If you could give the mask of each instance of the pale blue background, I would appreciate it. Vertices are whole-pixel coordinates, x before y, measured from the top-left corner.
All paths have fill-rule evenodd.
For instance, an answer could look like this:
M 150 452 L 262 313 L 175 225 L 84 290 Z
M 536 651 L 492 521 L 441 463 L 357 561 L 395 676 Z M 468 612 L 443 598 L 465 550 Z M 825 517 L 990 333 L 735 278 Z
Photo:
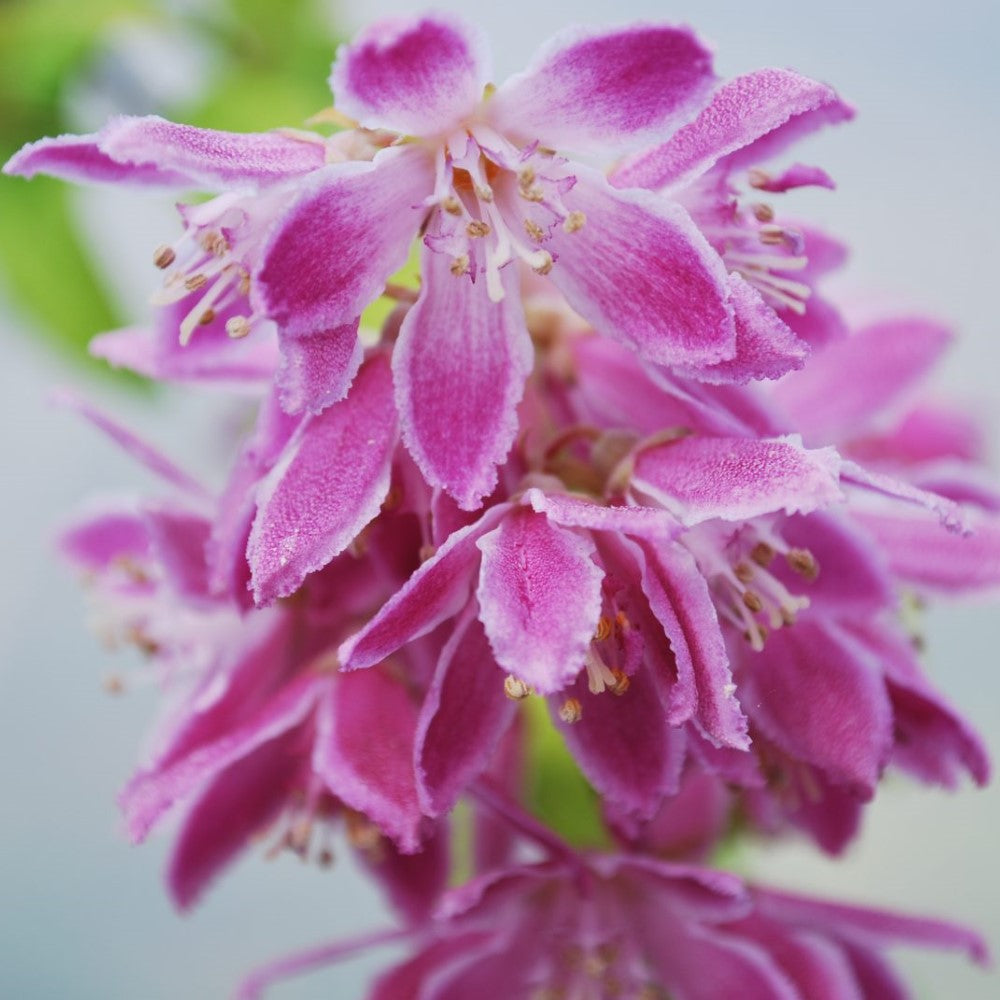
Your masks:
M 269 864 L 252 857 L 187 920 L 174 916 L 160 888 L 166 836 L 133 850 L 119 834 L 113 796 L 129 772 L 155 701 L 147 689 L 117 700 L 101 694 L 100 679 L 111 663 L 84 626 L 84 608 L 74 581 L 55 564 L 48 539 L 52 528 L 75 503 L 96 491 L 151 485 L 88 428 L 45 405 L 46 386 L 75 379 L 14 329 L 23 322 L 4 309 L 2 480 L 4 573 L 0 577 L 0 779 L 5 804 L 0 828 L 0 997 L 79 1000 L 159 1000 L 224 996 L 242 970 L 276 953 L 383 922 L 369 887 L 344 867 L 324 875 L 285 859 Z M 518 68 L 538 42 L 567 22 L 662 18 L 691 23 L 717 44 L 719 70 L 726 75 L 765 65 L 787 65 L 833 83 L 861 109 L 858 122 L 815 139 L 801 158 L 825 165 L 841 183 L 837 195 L 820 192 L 799 198 L 800 211 L 824 221 L 855 246 L 853 265 L 840 287 L 856 295 L 877 289 L 953 320 L 964 336 L 944 372 L 943 384 L 969 401 L 997 429 L 998 170 L 998 4 L 968 0 L 922 7 L 909 3 L 640 2 L 558 4 L 507 0 L 476 10 L 469 4 L 437 3 L 476 16 L 494 39 L 498 77 Z M 888 784 L 870 815 L 865 838 L 844 863 L 827 863 L 796 847 L 766 853 L 757 869 L 773 881 L 876 903 L 940 913 L 977 924 L 1000 946 L 1000 908 L 996 856 L 1000 798 L 995 790 L 946 796 L 899 781 Z M 989 737 L 996 754 L 1000 691 L 996 652 L 1000 632 L 995 607 L 937 609 L 931 617 L 929 659 L 935 677 Z M 108 282 L 138 314 L 152 281 L 148 252 L 175 228 L 167 207 L 117 193 L 81 194 L 80 210 L 108 262 Z M 204 400 L 151 407 L 122 398 L 121 407 L 179 455 L 195 449 L 213 412 Z M 997 995 L 997 981 L 953 958 L 906 956 L 922 997 L 981 1000 Z M 277 999 L 360 996 L 364 962 L 275 991 Z M 148 43 L 136 65 L 158 87 L 192 86 L 209 67 L 190 57 L 179 74 L 175 49 L 164 61 Z M 358 24 L 381 13 L 420 9 L 409 2 L 344 4 L 345 20 Z M 95 126 L 109 107 L 100 94 L 78 97 L 80 129 Z

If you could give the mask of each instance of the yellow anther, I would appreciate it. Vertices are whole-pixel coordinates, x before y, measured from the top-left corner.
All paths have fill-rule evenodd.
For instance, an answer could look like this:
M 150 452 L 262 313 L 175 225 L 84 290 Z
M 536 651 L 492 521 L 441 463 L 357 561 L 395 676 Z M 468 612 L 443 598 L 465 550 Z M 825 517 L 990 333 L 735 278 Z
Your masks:
M 199 289 L 206 285 L 208 280 L 205 274 L 197 273 L 185 279 L 184 284 L 185 288 L 189 291 L 194 291 Z
M 750 186 L 758 189 L 766 187 L 771 181 L 771 176 L 765 171 L 759 168 L 751 168 L 748 172 L 748 182 Z
M 539 185 L 535 184 L 528 187 L 519 187 L 519 195 L 528 201 L 537 203 L 544 200 L 544 191 Z
M 459 277 L 468 273 L 470 269 L 470 260 L 468 254 L 461 254 L 453 259 L 450 266 L 450 270 L 453 276 Z
M 532 167 L 528 166 L 521 169 L 518 174 L 518 179 L 519 187 L 523 188 L 527 188 L 534 184 L 536 177 L 535 171 Z
M 540 275 L 547 275 L 552 270 L 553 264 L 553 259 L 550 253 L 546 251 L 541 251 L 541 261 L 533 267 L 533 270 Z
M 227 335 L 232 339 L 241 339 L 245 337 L 250 333 L 251 327 L 249 319 L 244 316 L 234 316 L 226 321 L 225 327 Z
M 524 219 L 524 229 L 529 237 L 536 242 L 540 242 L 544 239 L 545 233 L 541 226 L 529 219 Z
M 783 228 L 774 224 L 765 224 L 758 230 L 758 238 L 761 243 L 767 245 L 778 245 L 784 242 L 785 238 L 785 232 Z
M 610 688 L 611 692 L 615 695 L 620 697 L 628 691 L 631 682 L 629 676 L 617 668 L 612 671 L 614 678 L 614 683 Z
M 810 582 L 814 581 L 819 573 L 819 565 L 812 553 L 806 549 L 792 548 L 786 555 L 786 560 L 790 568 Z
M 769 205 L 764 203 L 755 203 L 751 209 L 755 217 L 759 222 L 766 223 L 773 222 L 775 215 L 773 208 Z
M 494 196 L 492 188 L 479 184 L 474 184 L 474 190 L 478 198 L 483 202 L 490 203 L 494 201 Z
M 583 711 L 581 702 L 575 698 L 568 698 L 559 709 L 559 716 L 562 721 L 568 724 L 573 724 L 579 721 L 582 717 Z
M 563 226 L 564 231 L 569 234 L 575 233 L 585 225 L 586 221 L 586 216 L 584 212 L 578 210 L 574 210 L 569 213 L 564 221 Z
M 531 692 L 530 687 L 522 680 L 512 675 L 507 675 L 504 680 L 504 693 L 510 700 L 519 701 L 528 697 Z
M 753 548 L 750 553 L 750 558 L 758 565 L 764 567 L 769 566 L 775 555 L 775 550 L 768 544 L 764 542 L 758 542 Z
M 446 196 L 442 202 L 442 208 L 448 213 L 454 215 L 460 215 L 462 211 L 462 207 L 461 204 L 457 198 L 453 196 Z
M 734 566 L 734 574 L 739 581 L 743 583 L 747 583 L 753 579 L 754 574 L 750 565 L 745 562 L 741 562 Z
M 171 266 L 176 258 L 175 252 L 170 246 L 162 245 L 155 250 L 153 257 L 153 263 L 157 268 L 162 270 Z
M 208 308 L 202 312 L 198 320 L 198 324 L 204 326 L 210 324 L 215 320 L 216 316 L 214 309 Z
M 615 621 L 616 629 L 620 632 L 625 632 L 632 626 L 626 614 L 622 611 L 618 611 L 615 617 Z
M 754 614 L 759 613 L 763 608 L 763 603 L 759 595 L 753 591 L 748 589 L 742 593 L 742 601 L 745 607 Z
M 491 227 L 483 221 L 479 220 L 473 220 L 468 223 L 466 227 L 466 232 L 469 237 L 474 238 L 481 238 L 487 236 L 491 231 Z
M 610 637 L 613 631 L 613 624 L 610 618 L 602 616 L 598 622 L 594 636 L 594 640 L 598 641 L 602 641 Z

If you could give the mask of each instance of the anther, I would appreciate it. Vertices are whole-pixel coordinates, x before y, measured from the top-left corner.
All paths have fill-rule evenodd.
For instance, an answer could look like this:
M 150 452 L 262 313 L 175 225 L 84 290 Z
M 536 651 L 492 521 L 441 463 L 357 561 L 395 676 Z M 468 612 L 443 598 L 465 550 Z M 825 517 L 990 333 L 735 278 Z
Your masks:
M 764 188 L 771 182 L 771 176 L 765 171 L 759 168 L 751 168 L 748 172 L 747 178 L 750 186 L 757 189 Z
M 594 636 L 594 640 L 599 641 L 603 641 L 611 636 L 613 629 L 613 622 L 608 618 L 603 616 L 599 619 Z
M 459 277 L 468 273 L 470 269 L 470 260 L 468 254 L 461 254 L 453 259 L 450 266 L 450 270 L 453 276 Z
M 531 692 L 530 687 L 522 680 L 512 675 L 507 675 L 504 680 L 504 693 L 510 700 L 519 701 L 528 697 Z
M 615 695 L 620 697 L 626 693 L 630 686 L 630 677 L 620 669 L 616 668 L 612 671 L 614 678 L 614 683 L 610 688 L 611 692 Z
M 767 567 L 773 560 L 775 555 L 775 551 L 770 545 L 762 541 L 755 544 L 750 553 L 750 558 L 758 565 L 762 567 Z
M 758 234 L 758 238 L 761 243 L 767 245 L 778 245 L 784 242 L 785 236 L 785 232 L 783 228 L 774 224 L 767 224 L 760 227 Z
M 540 242 L 544 239 L 545 233 L 541 226 L 529 219 L 524 219 L 524 229 L 529 237 L 536 242 Z
M 488 203 L 493 202 L 494 196 L 492 188 L 479 184 L 474 184 L 474 190 L 479 200 Z
M 246 296 L 249 294 L 251 282 L 250 275 L 247 271 L 243 270 L 240 276 L 237 286 L 239 294 Z
M 203 274 L 197 273 L 184 280 L 184 287 L 189 291 L 194 291 L 203 287 L 207 284 L 208 278 Z
M 455 196 L 446 196 L 442 202 L 442 208 L 448 213 L 454 215 L 460 215 L 462 210 L 461 204 Z
M 753 214 L 758 221 L 764 223 L 768 223 L 773 222 L 775 215 L 773 208 L 769 205 L 765 203 L 755 203 L 751 208 Z
M 469 237 L 474 238 L 481 238 L 487 236 L 491 231 L 491 227 L 486 223 L 480 220 L 473 220 L 468 223 L 466 227 L 466 232 Z
M 544 190 L 536 184 L 529 187 L 519 187 L 519 193 L 521 197 L 530 202 L 538 203 L 544 201 Z
M 753 570 L 749 564 L 741 561 L 734 566 L 734 574 L 739 581 L 743 583 L 747 583 L 754 578 Z
M 526 166 L 519 171 L 518 176 L 518 183 L 521 188 L 528 188 L 534 183 L 536 176 L 534 169 L 530 166 Z
M 759 613 L 763 608 L 763 603 L 759 595 L 753 591 L 748 589 L 742 593 L 742 601 L 745 607 L 754 614 Z
M 251 328 L 251 324 L 248 318 L 244 316 L 234 316 L 226 321 L 225 327 L 227 335 L 232 339 L 241 339 L 247 336 L 250 332 Z
M 574 698 L 568 698 L 559 709 L 559 716 L 562 721 L 568 724 L 573 724 L 580 721 L 583 713 L 582 709 L 582 705 L 578 699 Z
M 817 577 L 819 572 L 819 566 L 814 556 L 807 549 L 793 548 L 786 555 L 786 560 L 790 568 L 810 582 L 814 581 Z
M 546 251 L 541 251 L 541 259 L 539 263 L 533 267 L 533 270 L 540 275 L 546 275 L 552 270 L 553 264 L 553 259 L 550 253 Z
M 171 266 L 176 258 L 175 252 L 170 246 L 162 245 L 155 250 L 153 257 L 153 263 L 157 268 L 162 270 Z
M 200 245 L 208 252 L 220 257 L 225 255 L 230 249 L 229 243 L 221 233 L 215 231 L 209 230 L 200 235 L 199 241 Z
M 618 611 L 615 617 L 615 623 L 616 629 L 619 633 L 627 631 L 632 626 L 626 614 L 622 611 Z
M 198 320 L 199 325 L 205 326 L 213 322 L 216 318 L 216 314 L 214 310 L 209 308 L 202 312 Z
M 582 228 L 586 222 L 586 217 L 584 212 L 578 210 L 574 210 L 569 213 L 563 223 L 563 228 L 566 233 L 571 234 L 576 232 Z

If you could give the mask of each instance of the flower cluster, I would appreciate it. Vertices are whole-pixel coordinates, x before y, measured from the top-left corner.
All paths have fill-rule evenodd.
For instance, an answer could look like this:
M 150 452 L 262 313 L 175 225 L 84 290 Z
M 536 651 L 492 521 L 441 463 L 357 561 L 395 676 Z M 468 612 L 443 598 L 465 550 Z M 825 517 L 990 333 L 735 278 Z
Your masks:
M 152 326 L 103 334 L 94 354 L 158 380 L 236 388 L 257 404 L 221 489 L 211 490 L 87 403 L 75 404 L 161 477 L 162 495 L 89 509 L 61 538 L 65 554 L 87 574 L 107 632 L 142 648 L 168 702 L 153 750 L 120 796 L 130 835 L 139 842 L 177 805 L 187 811 L 169 866 L 170 894 L 185 909 L 251 844 L 329 864 L 340 832 L 393 902 L 413 955 L 378 979 L 371 1000 L 473 996 L 551 1000 L 751 997 L 772 1000 L 905 996 L 881 949 L 895 942 L 958 948 L 983 958 L 976 936 L 952 925 L 793 897 L 704 866 L 732 836 L 805 835 L 830 854 L 850 843 L 887 768 L 945 787 L 989 776 L 983 744 L 920 669 L 916 611 L 925 595 L 990 589 L 1000 583 L 1000 494 L 981 474 L 978 432 L 960 413 L 919 400 L 920 385 L 951 340 L 945 327 L 912 315 L 851 329 L 820 288 L 847 253 L 835 239 L 786 215 L 781 196 L 805 185 L 834 186 L 822 168 L 779 162 L 798 136 L 853 114 L 829 87 L 785 70 L 766 69 L 719 84 L 707 48 L 690 30 L 653 24 L 556 36 L 524 72 L 493 86 L 482 40 L 462 22 L 430 15 L 378 23 L 338 52 L 330 80 L 337 104 L 314 121 L 321 131 L 234 135 L 144 118 L 116 118 L 96 134 L 41 140 L 14 156 L 6 172 L 212 192 L 210 199 L 180 205 L 182 236 L 153 253 L 163 277 Z M 603 849 L 537 819 L 529 789 L 549 744 L 557 732 L 596 795 Z M 344 951 L 340 946 L 280 961 L 247 981 L 243 994 Z

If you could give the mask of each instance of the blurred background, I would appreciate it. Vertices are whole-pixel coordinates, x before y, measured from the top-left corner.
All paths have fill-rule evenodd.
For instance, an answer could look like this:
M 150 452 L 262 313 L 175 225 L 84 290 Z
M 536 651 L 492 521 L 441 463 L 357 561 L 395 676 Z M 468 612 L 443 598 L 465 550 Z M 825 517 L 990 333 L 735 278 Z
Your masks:
M 244 970 L 276 954 L 386 922 L 373 891 L 343 862 L 329 872 L 251 856 L 188 918 L 173 913 L 160 885 L 167 835 L 139 849 L 126 845 L 113 799 L 132 767 L 154 707 L 154 692 L 137 684 L 115 698 L 101 690 L 108 673 L 128 673 L 128 656 L 106 652 L 88 630 L 78 582 L 55 560 L 50 536 L 68 512 L 92 494 L 147 489 L 154 484 L 88 427 L 47 404 L 50 387 L 72 385 L 119 413 L 187 465 L 218 480 L 218 458 L 202 447 L 218 405 L 197 392 L 167 393 L 106 373 L 84 353 L 93 333 L 141 320 L 156 277 L 149 263 L 152 249 L 178 231 L 170 201 L 121 191 L 73 189 L 52 180 L 0 179 L 0 390 L 3 400 L 0 617 L 0 786 L 5 804 L 0 832 L 0 997 L 79 1000 L 159 1000 L 225 996 Z M 451 0 L 433 6 L 474 16 L 493 38 L 497 79 L 521 67 L 536 45 L 567 22 L 610 23 L 653 18 L 689 23 L 717 46 L 717 68 L 724 77 L 765 65 L 789 66 L 833 84 L 860 109 L 856 123 L 814 137 L 795 158 L 824 165 L 840 189 L 798 193 L 793 208 L 850 241 L 853 260 L 835 286 L 842 301 L 920 308 L 952 322 L 962 335 L 940 379 L 940 391 L 972 406 L 995 437 L 1000 427 L 1000 332 L 994 300 L 1000 263 L 997 165 L 1000 160 L 1000 6 L 988 0 L 955 0 L 946 7 L 888 0 L 872 5 L 722 0 L 628 0 L 558 4 L 513 0 L 475 10 Z M 0 158 L 41 135 L 92 131 L 111 113 L 157 113 L 205 126 L 247 130 L 298 125 L 330 102 L 325 82 L 336 43 L 376 16 L 422 9 L 403 0 L 329 3 L 307 0 L 0 0 Z M 795 845 L 753 852 L 751 871 L 772 882 L 864 902 L 935 913 L 975 924 L 1000 948 L 1000 888 L 996 850 L 1000 797 L 995 789 L 946 795 L 893 779 L 870 812 L 864 837 L 842 862 L 828 862 Z M 928 624 L 930 672 L 1000 751 L 999 619 L 995 607 L 934 608 Z M 995 998 L 998 980 L 953 957 L 901 954 L 920 998 Z M 365 977 L 385 956 L 376 955 L 273 991 L 277 999 L 361 996 Z

